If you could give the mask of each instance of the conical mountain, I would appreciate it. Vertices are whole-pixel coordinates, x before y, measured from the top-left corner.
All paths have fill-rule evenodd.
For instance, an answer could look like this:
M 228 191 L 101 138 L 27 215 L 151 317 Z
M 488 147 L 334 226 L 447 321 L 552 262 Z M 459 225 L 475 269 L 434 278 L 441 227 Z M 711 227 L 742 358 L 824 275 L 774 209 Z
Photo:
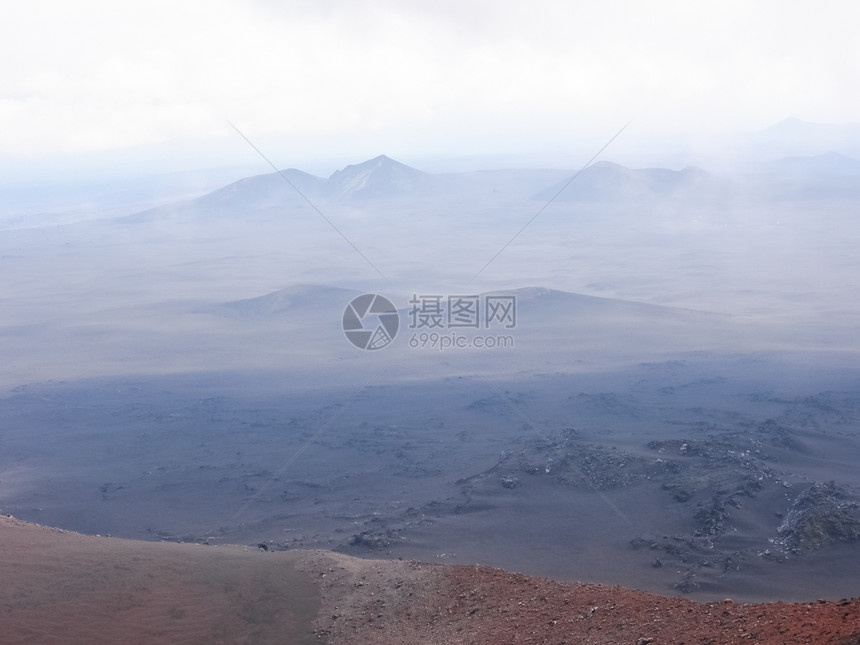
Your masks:
M 350 165 L 332 174 L 325 185 L 325 193 L 327 197 L 339 199 L 359 199 L 388 197 L 430 187 L 434 182 L 434 178 L 430 175 L 394 160 L 384 155 L 375 158 L 356 165 Z

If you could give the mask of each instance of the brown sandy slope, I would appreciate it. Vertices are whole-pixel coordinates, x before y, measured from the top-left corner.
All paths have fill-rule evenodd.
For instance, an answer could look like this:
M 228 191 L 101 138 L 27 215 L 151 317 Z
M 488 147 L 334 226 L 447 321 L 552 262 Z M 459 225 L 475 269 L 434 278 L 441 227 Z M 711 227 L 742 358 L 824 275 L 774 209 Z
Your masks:
M 318 609 L 318 593 L 308 577 L 293 566 L 297 556 L 291 553 L 265 553 L 241 547 L 207 547 L 190 544 L 154 543 L 86 536 L 30 524 L 3 516 L 0 520 L 0 643 L 54 644 L 269 643 L 318 643 L 309 626 Z
M 602 585 L 559 583 L 483 567 L 431 565 L 413 562 L 362 560 L 323 551 L 263 552 L 250 548 L 145 542 L 84 536 L 0 516 L 0 643 L 285 643 L 374 644 L 541 643 L 552 644 L 773 643 L 860 644 L 860 600 L 790 604 L 699 603 Z

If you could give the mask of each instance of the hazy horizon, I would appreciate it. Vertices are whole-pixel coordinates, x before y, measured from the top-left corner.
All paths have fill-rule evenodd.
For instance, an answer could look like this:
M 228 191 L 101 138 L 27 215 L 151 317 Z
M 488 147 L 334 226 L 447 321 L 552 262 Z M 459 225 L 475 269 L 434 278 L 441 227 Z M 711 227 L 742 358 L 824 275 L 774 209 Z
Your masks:
M 0 30 L 0 51 L 10 63 L 0 73 L 0 169 L 5 180 L 40 181 L 60 174 L 76 178 L 141 175 L 203 168 L 259 165 L 259 159 L 227 124 L 233 122 L 279 166 L 329 170 L 383 153 L 416 165 L 423 159 L 506 156 L 516 159 L 548 160 L 552 167 L 578 167 L 627 123 L 631 125 L 608 152 L 618 163 L 666 165 L 674 159 L 743 158 L 726 140 L 765 129 L 791 117 L 816 124 L 856 123 L 856 61 L 851 3 L 699 3 L 694 7 L 675 2 L 602 6 L 546 0 L 526 7 L 514 2 L 495 3 L 491 10 L 479 0 L 410 5 L 390 1 L 288 3 L 224 1 L 214 10 L 197 0 L 121 8 L 96 0 L 69 6 L 54 0 L 15 5 Z

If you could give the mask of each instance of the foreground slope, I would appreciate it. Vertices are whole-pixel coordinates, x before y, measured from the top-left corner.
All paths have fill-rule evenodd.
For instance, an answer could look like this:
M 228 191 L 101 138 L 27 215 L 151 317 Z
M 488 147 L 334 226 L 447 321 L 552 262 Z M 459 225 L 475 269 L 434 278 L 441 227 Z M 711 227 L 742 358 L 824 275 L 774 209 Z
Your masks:
M 798 604 L 738 604 L 728 600 L 706 604 L 655 595 L 614 586 L 578 583 L 566 584 L 485 567 L 420 565 L 416 563 L 364 561 L 318 551 L 308 559 L 323 588 L 323 606 L 316 622 L 320 635 L 329 637 L 331 643 L 390 645 L 406 643 L 430 643 L 467 645 L 521 643 L 563 645 L 602 644 L 708 644 L 761 643 L 785 645 L 803 643 L 850 645 L 860 642 L 860 599 Z
M 3 515 L 0 521 L 0 644 L 19 643 L 55 644 L 138 643 L 263 643 L 286 642 L 300 644 L 320 642 L 311 633 L 310 623 L 317 612 L 318 601 L 314 584 L 293 566 L 297 557 L 291 553 L 268 554 L 241 547 L 207 547 L 191 544 L 141 542 L 102 537 L 92 537 L 27 523 Z
M 608 586 L 581 583 L 565 584 L 484 567 L 435 565 L 406 561 L 364 560 L 322 551 L 265 552 L 247 547 L 209 547 L 193 544 L 155 543 L 86 536 L 22 522 L 8 516 L 0 518 L 0 565 L 4 573 L 0 587 L 0 643 L 339 643 L 384 645 L 398 643 L 723 643 L 820 643 L 847 644 L 860 642 L 860 600 L 798 604 L 736 604 L 729 601 L 704 604 Z

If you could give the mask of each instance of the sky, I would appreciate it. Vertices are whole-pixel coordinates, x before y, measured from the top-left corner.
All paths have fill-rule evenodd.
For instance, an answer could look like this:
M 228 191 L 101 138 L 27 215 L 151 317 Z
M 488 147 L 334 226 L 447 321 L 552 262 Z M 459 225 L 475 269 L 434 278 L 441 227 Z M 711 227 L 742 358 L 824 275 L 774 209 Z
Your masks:
M 43 172 L 81 173 L 239 165 L 260 161 L 228 123 L 233 123 L 282 167 L 326 159 L 362 160 L 383 153 L 393 156 L 554 154 L 607 141 L 628 122 L 621 144 L 628 146 L 761 129 L 791 116 L 812 122 L 841 123 L 860 121 L 860 50 L 855 43 L 860 8 L 853 2 L 734 2 L 627 2 L 435 0 L 431 2 L 310 0 L 286 2 L 259 0 L 110 2 L 37 0 L 4 3 L 0 44 L 0 169 L 8 178 Z

